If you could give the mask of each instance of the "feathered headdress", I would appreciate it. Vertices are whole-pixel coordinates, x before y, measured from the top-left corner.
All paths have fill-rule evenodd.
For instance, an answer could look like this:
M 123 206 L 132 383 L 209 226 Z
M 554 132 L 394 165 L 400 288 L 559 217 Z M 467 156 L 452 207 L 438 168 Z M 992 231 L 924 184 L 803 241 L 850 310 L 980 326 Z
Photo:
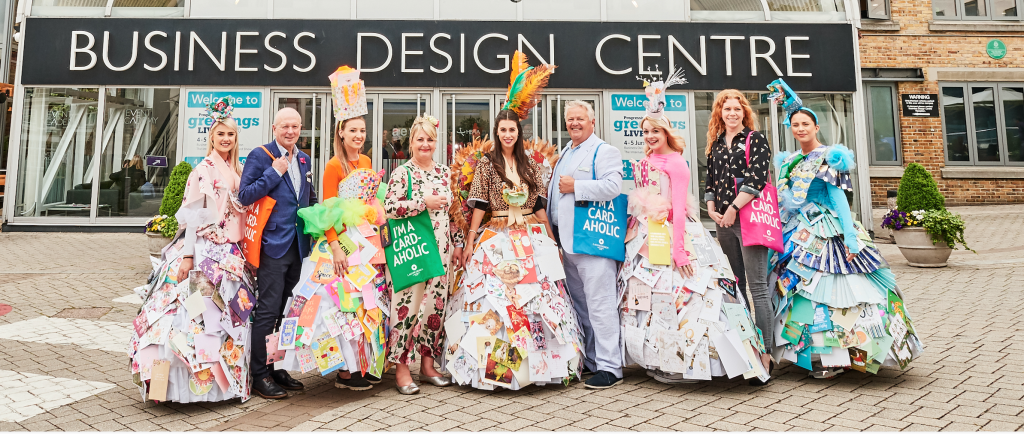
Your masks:
M 206 106 L 206 114 L 216 122 L 221 122 L 232 117 L 233 109 L 230 98 L 226 96 L 218 100 L 212 102 Z
M 659 119 L 663 116 L 666 103 L 665 92 L 669 86 L 685 84 L 687 81 L 683 76 L 683 70 L 680 68 L 672 71 L 669 75 L 667 79 L 658 81 L 651 83 L 644 79 L 642 79 L 648 101 L 643 102 L 646 110 L 646 116 L 653 119 Z
M 334 73 L 329 76 L 331 83 L 335 119 L 339 122 L 355 117 L 361 116 L 368 113 L 367 103 L 365 91 L 365 83 L 359 79 L 360 72 L 347 66 L 341 66 Z
M 516 51 L 511 62 L 511 78 L 509 87 L 506 97 L 506 102 L 501 110 L 510 110 L 516 113 L 520 120 L 527 119 L 530 110 L 537 104 L 537 97 L 541 90 L 547 85 L 549 77 L 554 71 L 555 65 L 542 64 L 535 67 L 530 67 L 527 62 L 527 57 L 521 51 Z
M 787 127 L 791 126 L 790 118 L 795 111 L 802 110 L 806 111 L 814 117 L 815 123 L 819 122 L 815 112 L 809 108 L 803 106 L 802 101 L 796 93 L 785 83 L 783 79 L 779 78 L 770 83 L 767 87 L 771 92 L 768 97 L 785 110 L 786 115 L 782 124 Z

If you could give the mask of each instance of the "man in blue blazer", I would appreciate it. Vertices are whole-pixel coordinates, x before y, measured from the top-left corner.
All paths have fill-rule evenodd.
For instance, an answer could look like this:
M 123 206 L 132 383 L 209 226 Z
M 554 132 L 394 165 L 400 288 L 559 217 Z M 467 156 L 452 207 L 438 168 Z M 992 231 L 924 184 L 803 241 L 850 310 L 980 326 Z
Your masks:
M 594 134 L 596 122 L 593 108 L 588 103 L 576 100 L 565 104 L 565 119 L 572 143 L 564 149 L 555 167 L 549 187 L 547 212 L 557 241 L 564 251 L 566 284 L 584 334 L 584 373 L 594 373 L 593 377 L 586 381 L 585 387 L 597 389 L 609 388 L 622 382 L 622 358 L 619 343 L 620 327 L 616 283 L 616 262 L 612 259 L 575 252 L 573 243 L 576 201 L 611 201 L 620 194 L 623 175 L 621 153 L 617 148 L 606 143 Z
M 266 399 L 280 399 L 288 396 L 286 390 L 302 390 L 304 384 L 292 378 L 286 370 L 270 370 L 267 365 L 266 336 L 274 333 L 284 314 L 286 294 L 299 282 L 303 258 L 309 256 L 311 245 L 310 237 L 304 233 L 304 221 L 297 216 L 298 209 L 317 204 L 317 197 L 311 181 L 311 158 L 295 146 L 302 129 L 301 117 L 295 109 L 283 108 L 276 114 L 272 128 L 275 140 L 250 152 L 246 160 L 240 182 L 239 199 L 243 205 L 250 205 L 265 197 L 272 197 L 276 203 L 263 231 L 260 255 L 260 266 L 257 273 L 257 302 L 251 335 L 251 360 L 250 367 L 253 380 L 253 390 Z

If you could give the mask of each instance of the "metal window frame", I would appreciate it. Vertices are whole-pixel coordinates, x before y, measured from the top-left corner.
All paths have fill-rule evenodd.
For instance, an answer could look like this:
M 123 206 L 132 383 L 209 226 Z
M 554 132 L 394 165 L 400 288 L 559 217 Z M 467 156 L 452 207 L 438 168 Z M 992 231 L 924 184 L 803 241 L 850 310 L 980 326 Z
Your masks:
M 861 10 L 862 14 L 857 14 L 862 16 L 862 18 L 870 19 L 887 20 L 891 19 L 891 0 L 883 0 L 885 3 L 885 13 L 882 15 L 871 16 L 870 7 L 866 7 Z M 857 6 L 860 7 L 861 1 L 863 1 L 868 4 L 871 0 L 861 0 L 857 2 Z
M 965 83 L 967 90 L 967 98 L 970 102 L 970 124 L 968 125 L 972 142 L 970 150 L 971 152 L 972 165 L 979 166 L 1005 166 L 1005 155 L 1003 144 L 997 135 L 997 146 L 1000 153 L 1000 157 L 999 161 L 980 161 L 978 157 L 978 146 L 976 124 L 977 119 L 974 109 L 975 101 L 973 97 L 974 94 L 973 89 L 980 89 L 991 88 L 993 93 L 992 103 L 994 107 L 994 114 L 996 118 L 996 122 L 997 134 L 1001 123 L 999 118 L 1001 113 L 997 82 L 981 82 L 977 83 Z
M 972 111 L 968 107 L 969 102 L 968 91 L 966 83 L 960 82 L 953 82 L 949 83 L 941 82 L 938 85 L 939 108 L 940 114 L 944 162 L 948 166 L 969 166 L 974 165 L 975 159 L 973 155 L 974 146 L 973 141 L 973 130 L 972 126 L 973 122 Z M 949 152 L 947 138 L 948 132 L 946 115 L 945 114 L 945 107 L 942 102 L 944 88 L 960 88 L 963 93 L 963 100 L 965 115 L 965 133 L 967 137 L 967 144 L 969 155 L 968 161 L 953 161 L 949 159 Z
M 932 17 L 933 19 L 945 21 L 1020 21 L 1024 20 L 1024 10 L 1024 0 L 1014 0 L 1017 10 L 1018 15 L 1015 17 L 999 17 L 994 14 L 992 0 L 978 0 L 984 2 L 986 9 L 986 14 L 979 16 L 971 16 L 969 17 L 965 15 L 965 9 L 964 0 L 954 0 L 956 16 L 952 17 L 946 16 L 939 16 L 935 15 L 934 6 Z
M 940 97 L 943 88 L 961 88 L 964 93 L 965 116 L 967 131 L 967 143 L 970 157 L 968 161 L 949 161 L 946 138 L 947 134 L 947 123 L 944 110 L 941 105 L 940 99 L 940 115 L 942 123 L 943 151 L 945 164 L 950 166 L 1017 167 L 1024 166 L 1024 161 L 1009 161 L 1008 156 L 1008 142 L 1006 136 L 1006 127 L 1005 114 L 1002 97 L 1002 91 L 1004 87 L 1020 88 L 1024 90 L 1024 83 L 1016 82 L 939 82 Z M 997 141 L 1000 154 L 1000 161 L 984 162 L 978 160 L 978 155 L 973 94 L 972 90 L 978 88 L 993 88 L 993 104 L 995 108 L 997 135 Z
M 1009 161 L 1009 145 L 1007 137 L 1008 126 L 1006 120 L 1005 106 L 1002 97 L 1002 92 L 1004 87 L 1016 88 L 1024 90 L 1024 83 L 1004 82 L 995 83 L 995 98 L 998 134 L 997 138 L 999 141 L 1002 165 L 1007 166 L 1024 166 L 1024 161 Z
M 866 116 L 865 119 L 868 135 L 866 139 L 871 147 L 871 152 L 869 152 L 870 166 L 902 166 L 903 162 L 902 153 L 902 147 L 900 123 L 900 114 L 901 107 L 896 83 L 892 82 L 868 82 L 863 84 L 865 103 L 868 115 L 874 113 L 875 102 L 871 96 L 870 88 L 875 87 L 886 87 L 890 89 L 895 140 L 895 153 L 896 159 L 893 161 L 882 161 L 876 160 L 872 142 L 874 129 L 874 118 L 870 115 Z

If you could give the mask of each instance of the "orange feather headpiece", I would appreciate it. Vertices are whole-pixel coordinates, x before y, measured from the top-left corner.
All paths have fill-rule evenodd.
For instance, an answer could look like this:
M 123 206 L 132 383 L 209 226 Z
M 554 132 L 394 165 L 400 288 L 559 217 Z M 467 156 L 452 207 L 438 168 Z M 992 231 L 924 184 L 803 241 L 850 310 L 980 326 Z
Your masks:
M 527 57 L 521 51 L 516 51 L 511 62 L 511 75 L 509 88 L 506 97 L 506 102 L 501 110 L 510 110 L 516 113 L 520 120 L 527 119 L 530 110 L 538 103 L 537 97 L 543 88 L 547 85 L 549 77 L 554 71 L 555 65 L 542 64 L 536 67 L 530 67 L 527 62 Z

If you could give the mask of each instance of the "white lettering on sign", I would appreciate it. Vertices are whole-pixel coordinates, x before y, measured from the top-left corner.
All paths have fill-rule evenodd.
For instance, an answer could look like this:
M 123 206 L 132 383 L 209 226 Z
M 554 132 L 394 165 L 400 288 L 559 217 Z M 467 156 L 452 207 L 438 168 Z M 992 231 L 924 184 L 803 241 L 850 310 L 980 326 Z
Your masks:
M 645 74 L 646 70 L 644 67 L 644 57 L 655 57 L 657 58 L 661 56 L 660 52 L 649 53 L 644 51 L 644 40 L 649 39 L 660 39 L 661 35 L 638 35 L 637 40 L 638 73 L 641 74 Z
M 272 67 L 266 64 L 263 65 L 265 69 L 271 72 L 277 72 L 283 69 L 287 63 L 287 56 L 282 52 L 271 45 L 271 38 L 276 37 L 287 37 L 285 33 L 274 31 L 276 32 L 270 32 L 265 38 L 265 46 L 267 50 L 276 54 L 281 58 L 281 64 L 275 67 Z
M 70 70 L 74 71 L 79 70 L 88 70 L 92 68 L 96 65 L 98 59 L 96 54 L 91 50 L 95 43 L 95 38 L 91 33 L 83 31 L 72 31 L 71 38 Z M 87 65 L 83 66 L 77 66 L 77 57 L 78 53 L 87 53 L 91 59 Z M 84 47 L 79 47 L 78 38 L 81 36 L 85 36 L 88 41 L 87 45 Z
M 701 75 L 707 75 L 706 63 L 706 39 L 704 35 L 700 36 L 700 56 L 701 60 L 699 65 L 694 59 L 687 50 L 685 50 L 675 37 L 671 35 L 668 36 L 669 48 L 669 67 L 670 71 L 675 69 L 675 49 L 678 49 Z
M 424 51 L 410 51 L 406 49 L 407 45 L 407 37 L 413 37 L 422 38 L 424 33 L 402 33 L 401 40 L 401 72 L 406 73 L 421 73 L 425 71 L 420 68 L 407 68 L 406 63 L 406 55 L 422 55 Z
M 750 50 L 751 76 L 757 76 L 757 59 L 760 58 L 765 59 L 779 77 L 784 75 L 770 56 L 774 53 L 776 48 L 774 41 L 770 38 L 762 36 L 750 36 Z M 768 42 L 768 51 L 764 53 L 757 53 L 756 42 L 763 41 Z
M 144 68 L 150 71 L 158 71 L 163 69 L 167 63 L 167 56 L 163 51 L 153 47 L 151 41 L 154 36 L 160 36 L 166 39 L 167 34 L 161 31 L 153 31 L 148 34 L 144 40 L 145 47 L 152 52 L 160 56 L 161 60 L 160 64 L 156 67 L 152 67 L 147 64 L 144 64 Z
M 109 51 L 109 42 L 110 36 L 108 31 L 104 31 L 103 50 L 103 60 L 108 69 L 115 71 L 124 71 L 133 66 L 137 58 L 138 38 L 138 32 L 133 32 L 132 47 L 132 53 L 130 61 L 125 65 L 121 67 L 116 67 L 111 64 L 109 60 L 108 49 Z
M 793 59 L 809 59 L 811 55 L 805 54 L 794 54 L 792 48 L 792 41 L 809 41 L 810 38 L 805 36 L 787 36 L 785 39 L 786 48 L 787 76 L 798 76 L 811 77 L 813 73 L 799 73 L 793 71 Z
M 306 55 L 311 59 L 309 65 L 303 68 L 299 68 L 298 66 L 293 64 L 293 69 L 299 72 L 307 72 L 313 69 L 316 64 L 316 59 L 314 55 L 309 51 L 305 49 L 300 46 L 300 38 L 306 37 L 315 38 L 315 34 L 308 32 L 301 32 L 294 38 L 293 42 L 293 46 L 296 50 Z
M 192 31 L 190 34 L 188 71 L 194 71 L 195 44 L 198 42 L 199 46 L 204 50 L 220 71 L 225 71 L 225 63 L 227 44 L 227 32 L 222 32 L 221 45 L 221 54 L 219 60 L 199 37 L 196 32 Z
M 555 51 L 554 34 L 549 34 L 549 55 L 547 59 L 540 55 L 537 51 L 522 34 L 518 34 L 518 51 L 525 53 L 524 49 L 524 45 L 528 48 L 539 64 L 555 64 Z
M 392 46 L 389 39 L 380 33 L 357 33 L 357 65 L 356 69 L 362 72 L 370 73 L 371 72 L 378 72 L 384 70 L 391 62 L 393 53 Z M 376 68 L 363 68 L 362 63 L 362 49 L 363 37 L 374 37 L 383 40 L 387 48 L 387 58 L 382 65 Z
M 259 51 L 255 49 L 242 49 L 242 36 L 259 36 L 259 32 L 236 32 L 235 57 L 234 71 L 253 72 L 258 71 L 258 68 L 254 67 L 242 67 L 241 62 L 242 54 L 255 54 Z
M 433 66 L 430 67 L 431 71 L 435 73 L 445 73 L 450 70 L 453 64 L 451 56 L 447 53 L 437 48 L 435 42 L 440 36 L 449 40 L 451 39 L 451 35 L 444 33 L 440 33 L 433 36 L 430 41 L 430 47 L 432 51 L 441 55 L 447 60 L 447 66 L 442 69 L 438 69 Z
M 731 77 L 732 73 L 732 61 L 731 40 L 742 40 L 746 38 L 742 36 L 714 36 L 714 35 L 709 38 L 715 40 L 725 40 L 725 53 L 726 75 Z
M 597 44 L 595 51 L 595 58 L 599 66 L 606 72 L 613 75 L 622 75 L 630 73 L 633 69 L 631 67 L 623 70 L 612 70 L 606 66 L 602 58 L 602 48 L 607 41 L 611 39 L 620 39 L 629 42 L 632 40 L 627 36 L 619 34 L 613 34 L 605 37 Z
M 484 67 L 479 58 L 479 49 L 481 44 L 487 39 L 494 38 L 508 41 L 508 37 L 505 35 L 497 33 L 490 33 L 479 38 L 474 46 L 473 53 L 474 60 L 479 68 L 483 71 L 492 74 L 499 74 L 509 72 L 509 55 L 505 54 L 496 56 L 495 57 L 504 61 L 504 67 L 501 69 L 491 69 Z

